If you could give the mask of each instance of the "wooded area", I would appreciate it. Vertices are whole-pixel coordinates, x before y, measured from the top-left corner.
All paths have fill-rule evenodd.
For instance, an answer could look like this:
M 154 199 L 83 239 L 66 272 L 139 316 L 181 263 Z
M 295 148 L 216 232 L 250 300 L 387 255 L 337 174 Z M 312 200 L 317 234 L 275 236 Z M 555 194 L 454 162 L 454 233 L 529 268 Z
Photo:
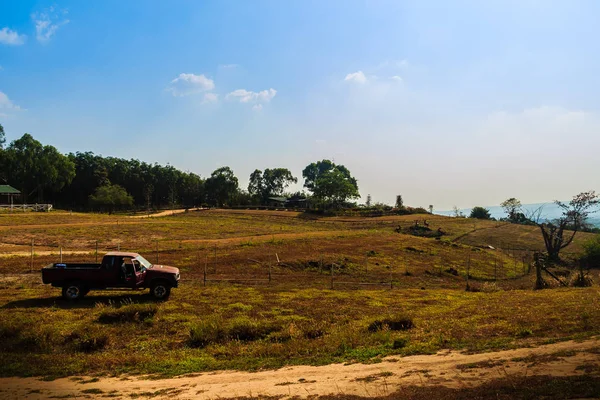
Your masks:
M 4 132 L 0 124 L 0 183 L 10 184 L 21 191 L 20 203 L 50 203 L 59 208 L 78 210 L 101 210 L 110 212 L 120 209 L 154 209 L 168 207 L 269 205 L 269 199 L 275 196 L 285 196 L 297 199 L 313 198 L 315 204 L 341 205 L 347 201 L 359 197 L 357 181 L 344 166 L 325 160 L 310 164 L 303 172 L 306 187 L 309 193 L 299 192 L 293 194 L 284 192 L 291 185 L 299 180 L 286 168 L 257 169 L 250 176 L 250 183 L 247 191 L 239 187 L 239 182 L 231 168 L 226 166 L 219 168 L 206 178 L 194 173 L 182 171 L 168 164 L 164 166 L 137 160 L 98 155 L 91 152 L 77 152 L 64 155 L 51 145 L 44 145 L 27 133 L 4 148 Z

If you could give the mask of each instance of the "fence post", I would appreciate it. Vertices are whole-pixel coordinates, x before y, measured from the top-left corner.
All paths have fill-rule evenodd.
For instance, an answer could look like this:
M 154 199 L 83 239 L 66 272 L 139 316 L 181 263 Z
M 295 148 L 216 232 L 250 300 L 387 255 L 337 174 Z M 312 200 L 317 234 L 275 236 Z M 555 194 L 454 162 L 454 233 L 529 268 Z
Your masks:
M 30 273 L 34 272 L 33 271 L 34 257 L 34 240 L 32 237 L 31 244 L 31 256 L 30 269 Z
M 208 254 L 206 254 L 205 259 L 204 271 L 203 276 L 203 285 L 206 286 L 207 270 L 208 258 Z
M 320 257 L 319 268 L 319 274 L 323 273 L 322 272 L 323 264 L 323 258 L 322 253 Z
M 334 287 L 334 263 L 332 263 L 331 266 L 331 278 L 330 287 L 333 291 Z

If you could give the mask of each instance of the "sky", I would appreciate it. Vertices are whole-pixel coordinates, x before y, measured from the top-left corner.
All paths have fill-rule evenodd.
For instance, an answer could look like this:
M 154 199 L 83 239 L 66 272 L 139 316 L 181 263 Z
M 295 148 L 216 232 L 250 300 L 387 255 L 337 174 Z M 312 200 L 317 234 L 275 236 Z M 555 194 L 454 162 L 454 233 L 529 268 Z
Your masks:
M 474 1 L 327 0 L 114 1 L 0 1 L 0 121 L 10 142 L 26 132 L 64 153 L 82 151 L 172 165 L 205 177 L 220 166 L 231 166 L 244 188 L 253 169 L 288 167 L 300 179 L 304 166 L 325 158 L 346 166 L 357 179 L 363 202 L 369 193 L 373 201 L 393 204 L 398 193 L 409 206 L 432 206 L 437 210 L 495 205 L 512 196 L 528 204 L 567 199 L 583 191 L 600 189 L 600 40 L 600 2 L 580 0 L 563 1 L 505 0 Z

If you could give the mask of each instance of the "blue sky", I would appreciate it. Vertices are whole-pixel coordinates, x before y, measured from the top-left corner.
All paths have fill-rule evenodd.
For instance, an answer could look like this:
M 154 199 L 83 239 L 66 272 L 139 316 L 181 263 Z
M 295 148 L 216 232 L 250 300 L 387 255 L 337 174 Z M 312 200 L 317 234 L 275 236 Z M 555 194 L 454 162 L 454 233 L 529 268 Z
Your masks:
M 0 1 L 0 120 L 10 141 L 26 132 L 63 152 L 86 151 L 171 165 L 206 176 L 221 165 L 230 165 L 244 186 L 254 168 L 289 167 L 297 177 L 308 163 L 328 157 L 347 166 L 357 178 L 363 199 L 370 193 L 375 201 L 393 203 L 396 194 L 402 194 L 407 204 L 449 209 L 453 206 L 494 205 L 509 197 L 519 197 L 524 203 L 566 199 L 584 190 L 599 189 L 600 87 L 599 3 L 595 1 L 324 1 L 29 1 Z

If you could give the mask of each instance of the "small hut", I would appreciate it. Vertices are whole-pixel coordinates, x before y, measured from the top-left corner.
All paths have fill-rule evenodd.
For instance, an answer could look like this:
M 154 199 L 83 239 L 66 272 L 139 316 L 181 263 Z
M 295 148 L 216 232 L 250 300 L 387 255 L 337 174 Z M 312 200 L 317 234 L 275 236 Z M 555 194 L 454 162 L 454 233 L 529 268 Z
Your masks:
M 14 198 L 20 196 L 21 192 L 9 185 L 0 185 L 0 205 L 4 205 L 7 209 L 9 206 L 12 211 L 14 203 Z M 6 197 L 7 203 L 3 204 Z

